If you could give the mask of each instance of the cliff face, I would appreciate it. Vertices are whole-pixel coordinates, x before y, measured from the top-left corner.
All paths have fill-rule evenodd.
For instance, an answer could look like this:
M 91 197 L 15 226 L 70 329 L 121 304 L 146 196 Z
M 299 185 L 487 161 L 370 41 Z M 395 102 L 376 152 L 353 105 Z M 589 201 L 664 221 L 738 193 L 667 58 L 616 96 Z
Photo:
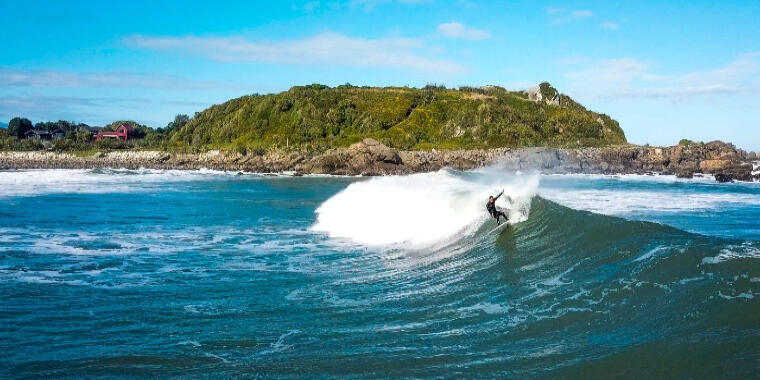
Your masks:
M 63 168 L 88 168 L 109 167 L 134 169 L 143 168 L 166 169 L 202 169 L 234 170 L 269 173 L 290 171 L 303 174 L 372 175 L 405 174 L 438 170 L 447 167 L 465 170 L 487 165 L 496 165 L 507 170 L 539 170 L 546 173 L 600 173 L 604 174 L 653 173 L 674 174 L 681 177 L 690 177 L 697 173 L 714 174 L 717 180 L 723 181 L 759 179 L 749 161 L 757 157 L 725 143 L 714 142 L 703 145 L 660 147 L 624 146 L 618 147 L 571 149 L 539 148 L 512 149 L 401 151 L 386 146 L 371 138 L 344 148 L 332 149 L 320 154 L 278 151 L 260 155 L 245 155 L 238 152 L 214 151 L 198 154 L 175 154 L 163 152 L 139 152 L 135 151 L 100 153 L 90 157 L 84 157 L 48 152 L 12 152 L 0 153 L 0 169 Z

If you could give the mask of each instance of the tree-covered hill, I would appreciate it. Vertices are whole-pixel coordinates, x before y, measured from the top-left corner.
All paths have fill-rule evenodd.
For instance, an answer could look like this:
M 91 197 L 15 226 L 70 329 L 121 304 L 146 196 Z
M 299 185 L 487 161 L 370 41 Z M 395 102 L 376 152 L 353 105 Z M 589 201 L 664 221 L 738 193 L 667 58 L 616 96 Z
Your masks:
M 197 150 L 214 149 L 235 149 L 241 151 L 259 151 L 272 148 L 321 149 L 348 145 L 367 137 L 372 137 L 392 147 L 401 149 L 518 147 L 523 146 L 596 146 L 626 143 L 625 135 L 617 122 L 606 115 L 589 111 L 545 82 L 531 91 L 515 92 L 494 86 L 478 88 L 466 87 L 451 89 L 439 86 L 427 86 L 421 89 L 402 87 L 375 88 L 345 85 L 332 88 L 321 85 L 298 86 L 278 94 L 244 96 L 211 107 L 199 113 L 185 125 L 172 133 L 171 147 Z

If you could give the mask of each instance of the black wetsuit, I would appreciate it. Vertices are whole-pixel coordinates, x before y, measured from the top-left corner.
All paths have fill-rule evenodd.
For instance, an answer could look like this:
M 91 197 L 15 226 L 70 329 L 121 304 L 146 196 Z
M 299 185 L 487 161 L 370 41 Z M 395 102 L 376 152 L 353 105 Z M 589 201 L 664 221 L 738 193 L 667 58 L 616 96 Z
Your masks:
M 486 208 L 490 215 L 497 220 L 497 225 L 501 224 L 500 223 L 500 217 L 504 216 L 505 220 L 505 221 L 509 221 L 507 216 L 504 212 L 497 210 L 495 206 L 495 201 L 503 194 L 501 193 L 495 197 L 493 203 L 489 200 L 486 205 Z

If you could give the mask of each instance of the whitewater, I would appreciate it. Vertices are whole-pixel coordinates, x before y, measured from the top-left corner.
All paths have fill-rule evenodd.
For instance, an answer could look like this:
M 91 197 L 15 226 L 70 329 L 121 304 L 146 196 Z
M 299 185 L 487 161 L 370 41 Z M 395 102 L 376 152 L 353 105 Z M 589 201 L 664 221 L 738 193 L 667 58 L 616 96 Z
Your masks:
M 457 235 L 470 235 L 490 217 L 483 212 L 488 195 L 497 196 L 502 190 L 505 194 L 497 200 L 497 207 L 506 211 L 512 224 L 527 219 L 531 199 L 536 193 L 539 181 L 538 175 L 520 176 L 506 180 L 497 176 L 475 173 L 465 176 L 449 170 L 442 170 L 438 172 L 405 176 L 385 177 L 354 183 L 322 204 L 316 211 L 318 217 L 312 230 L 326 233 L 332 237 L 344 238 L 369 245 L 389 245 L 406 244 L 417 247 L 448 240 Z
M 406 176 L 352 177 L 269 175 L 220 171 L 124 170 L 120 169 L 0 171 L 0 350 L 0 377 L 285 377 L 407 377 L 608 378 L 612 377 L 751 378 L 760 370 L 760 226 L 760 183 L 719 184 L 709 177 L 679 179 L 672 176 L 543 175 L 535 172 L 506 172 L 493 167 L 464 172 L 449 169 Z M 511 225 L 499 230 L 484 209 L 487 198 L 504 190 L 496 205 L 508 213 Z

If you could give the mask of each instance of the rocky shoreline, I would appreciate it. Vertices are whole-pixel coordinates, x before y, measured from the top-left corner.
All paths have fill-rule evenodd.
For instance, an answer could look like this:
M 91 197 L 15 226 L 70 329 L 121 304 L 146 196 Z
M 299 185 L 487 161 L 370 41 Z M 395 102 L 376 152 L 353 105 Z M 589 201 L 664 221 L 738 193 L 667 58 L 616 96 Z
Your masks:
M 213 151 L 195 154 L 185 154 L 154 151 L 126 151 L 100 152 L 86 158 L 66 153 L 44 152 L 0 152 L 0 170 L 68 168 L 184 169 L 212 169 L 267 173 L 288 172 L 299 174 L 381 175 L 407 174 L 432 171 L 447 167 L 465 170 L 493 164 L 508 170 L 538 170 L 545 173 L 629 174 L 671 174 L 688 178 L 698 173 L 711 174 L 720 182 L 760 180 L 760 174 L 754 172 L 751 162 L 760 159 L 756 153 L 749 153 L 721 141 L 684 146 L 654 147 L 629 145 L 597 148 L 563 149 L 555 148 L 504 148 L 475 150 L 397 151 L 370 138 L 345 148 L 335 149 L 320 153 L 274 151 L 261 155 L 244 155 L 237 152 Z

